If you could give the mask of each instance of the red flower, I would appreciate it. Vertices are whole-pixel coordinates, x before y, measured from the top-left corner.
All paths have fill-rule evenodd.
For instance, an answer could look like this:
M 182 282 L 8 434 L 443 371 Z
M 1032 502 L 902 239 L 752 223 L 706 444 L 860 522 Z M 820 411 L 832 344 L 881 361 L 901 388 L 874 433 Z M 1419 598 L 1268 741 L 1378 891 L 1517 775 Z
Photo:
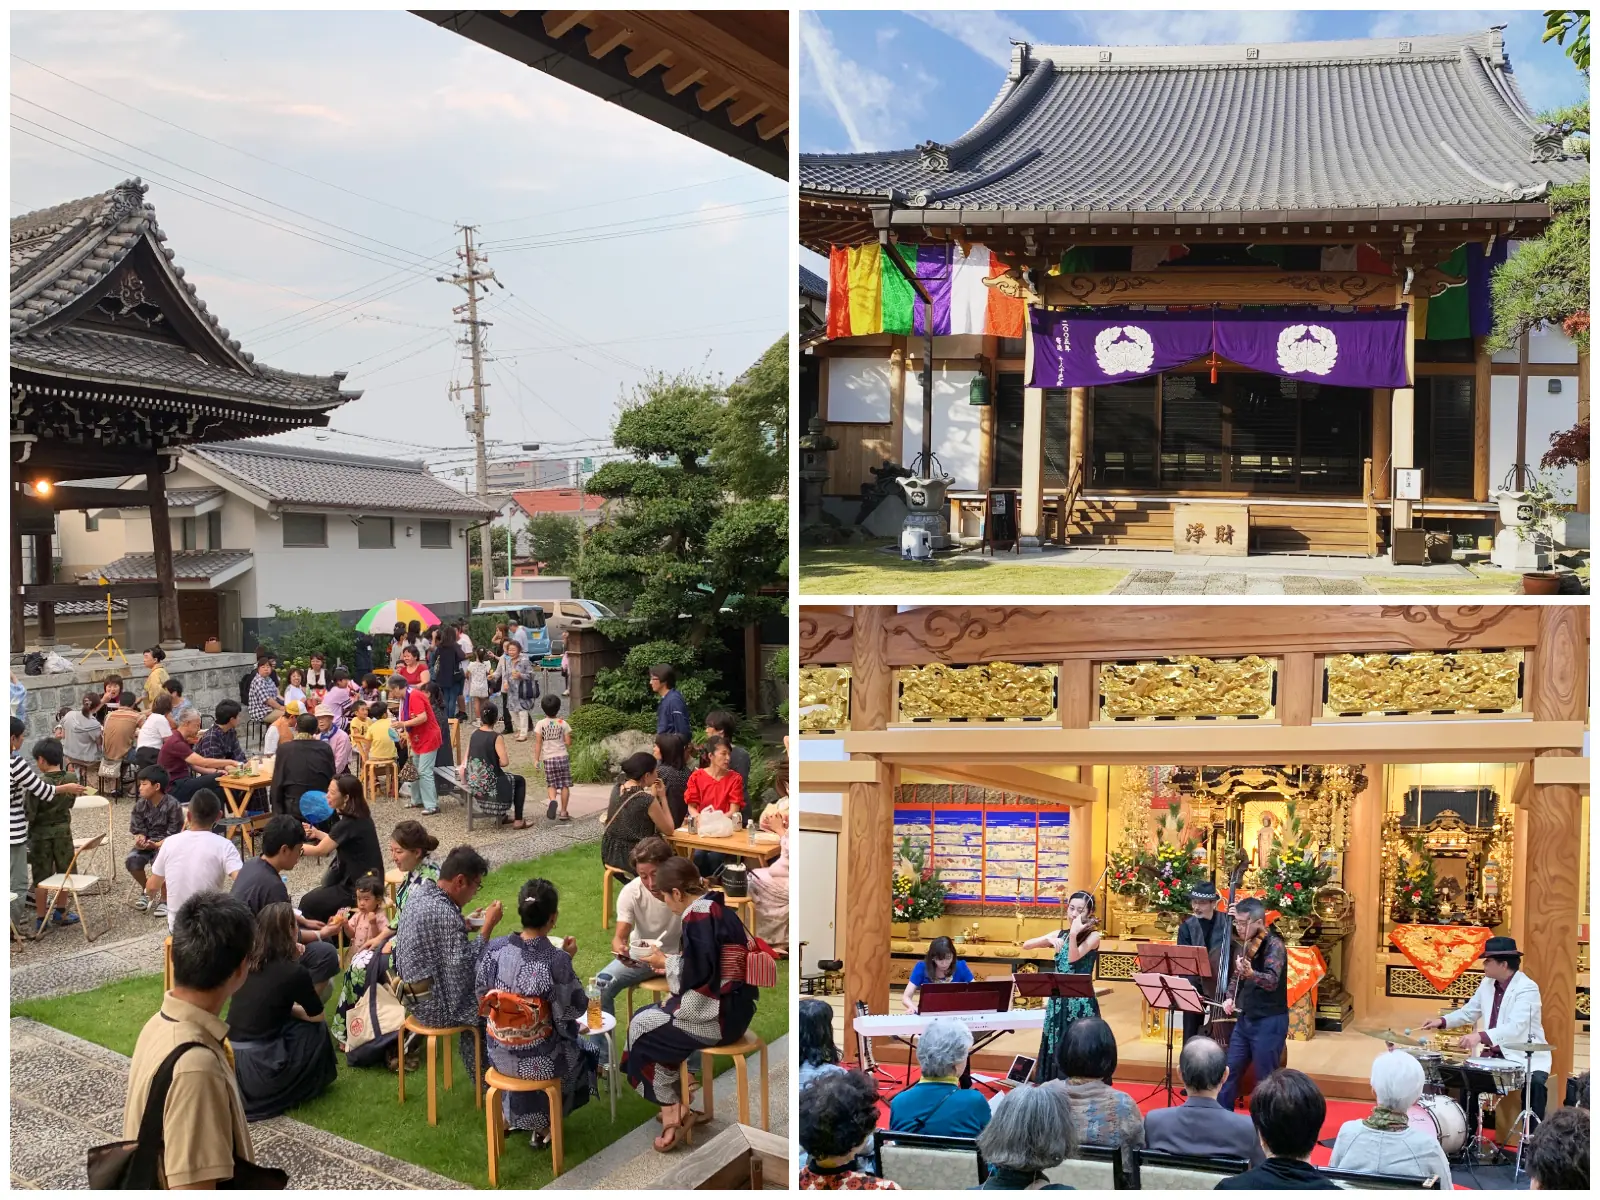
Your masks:
M 1301 890 L 1303 885 L 1299 882 L 1295 882 L 1293 887 L 1297 890 Z

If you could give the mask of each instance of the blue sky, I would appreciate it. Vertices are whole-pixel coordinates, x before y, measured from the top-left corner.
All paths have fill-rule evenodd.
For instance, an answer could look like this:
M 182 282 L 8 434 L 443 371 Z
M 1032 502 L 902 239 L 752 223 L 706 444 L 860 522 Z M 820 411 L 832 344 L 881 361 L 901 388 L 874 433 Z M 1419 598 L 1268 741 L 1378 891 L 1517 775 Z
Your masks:
M 1529 103 L 1537 110 L 1574 102 L 1586 95 L 1588 83 L 1554 44 L 1542 45 L 1543 12 L 1426 10 L 1388 11 L 1155 11 L 1129 9 L 1055 11 L 803 12 L 801 16 L 800 143 L 806 152 L 899 149 L 929 139 L 950 140 L 970 128 L 994 98 L 1004 78 L 1012 38 L 1045 44 L 1219 44 L 1466 32 L 1503 24 L 1513 70 Z
M 11 14 L 11 215 L 103 191 L 138 173 L 179 263 L 214 312 L 262 363 L 320 374 L 343 368 L 366 396 L 336 413 L 330 448 L 417 458 L 421 448 L 462 447 L 469 437 L 447 386 L 468 380 L 450 321 L 463 293 L 434 279 L 454 269 L 455 222 L 477 222 L 505 291 L 490 289 L 490 438 L 558 444 L 610 438 L 618 397 L 653 368 L 738 374 L 787 329 L 792 302 L 784 183 L 405 12 L 31 12 Z M 275 228 L 238 207 L 257 209 L 330 245 Z M 683 226 L 634 237 L 642 223 Z M 357 288 L 356 303 L 326 301 Z

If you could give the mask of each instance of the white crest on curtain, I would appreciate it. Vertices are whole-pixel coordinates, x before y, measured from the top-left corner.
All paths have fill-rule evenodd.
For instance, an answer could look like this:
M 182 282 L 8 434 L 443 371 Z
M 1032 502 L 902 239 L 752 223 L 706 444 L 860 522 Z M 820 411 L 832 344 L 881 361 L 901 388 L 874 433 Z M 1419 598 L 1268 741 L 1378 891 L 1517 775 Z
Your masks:
M 1306 373 L 1325 376 L 1330 373 L 1337 362 L 1338 354 L 1337 340 L 1332 330 L 1319 325 L 1294 324 L 1286 327 L 1280 333 L 1277 344 L 1277 360 L 1280 367 L 1289 374 Z
M 1098 366 L 1107 375 L 1148 372 L 1153 367 L 1154 351 L 1152 338 L 1145 329 L 1132 325 L 1107 327 L 1095 337 L 1095 353 Z

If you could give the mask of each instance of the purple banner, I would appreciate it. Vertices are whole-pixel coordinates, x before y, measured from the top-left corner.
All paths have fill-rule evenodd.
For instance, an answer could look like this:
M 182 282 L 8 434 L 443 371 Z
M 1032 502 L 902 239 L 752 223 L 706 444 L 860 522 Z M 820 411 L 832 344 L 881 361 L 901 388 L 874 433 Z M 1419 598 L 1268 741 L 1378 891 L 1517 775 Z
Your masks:
M 1357 312 L 1332 312 L 1313 309 L 1217 311 L 1215 353 L 1231 362 L 1259 372 L 1334 386 L 1365 388 L 1408 386 L 1405 351 L 1406 315 L 1404 309 Z
M 1332 312 L 1306 308 L 1232 310 L 1152 311 L 1102 308 L 1058 312 L 1030 309 L 1034 356 L 1029 386 L 1043 388 L 1087 387 L 1146 377 L 1204 358 L 1213 352 L 1234 364 L 1272 375 L 1348 387 L 1408 387 L 1405 363 L 1406 314 L 1403 309 L 1362 312 Z
M 1211 318 L 1209 312 L 1167 312 L 1101 308 L 1054 312 L 1031 308 L 1030 323 L 1034 354 L 1030 387 L 1059 388 L 1094 386 L 1141 378 L 1177 367 L 1211 353 L 1212 344 Z

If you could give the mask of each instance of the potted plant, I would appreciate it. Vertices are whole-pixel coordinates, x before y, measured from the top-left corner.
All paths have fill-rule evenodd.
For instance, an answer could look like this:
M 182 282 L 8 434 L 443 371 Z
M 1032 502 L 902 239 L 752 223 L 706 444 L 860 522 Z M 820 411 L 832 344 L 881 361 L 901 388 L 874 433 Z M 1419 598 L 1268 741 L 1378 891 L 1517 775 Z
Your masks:
M 908 936 L 914 939 L 920 935 L 919 923 L 924 920 L 932 920 L 944 914 L 946 890 L 935 869 L 927 866 L 925 852 L 905 838 L 901 844 L 892 892 L 892 921 L 908 923 Z
M 1295 803 L 1291 801 L 1286 805 L 1288 841 L 1275 834 L 1267 863 L 1261 874 L 1267 905 L 1280 911 L 1279 923 L 1288 939 L 1297 943 L 1314 919 L 1316 892 L 1331 879 L 1331 866 L 1320 861 L 1303 837 Z

